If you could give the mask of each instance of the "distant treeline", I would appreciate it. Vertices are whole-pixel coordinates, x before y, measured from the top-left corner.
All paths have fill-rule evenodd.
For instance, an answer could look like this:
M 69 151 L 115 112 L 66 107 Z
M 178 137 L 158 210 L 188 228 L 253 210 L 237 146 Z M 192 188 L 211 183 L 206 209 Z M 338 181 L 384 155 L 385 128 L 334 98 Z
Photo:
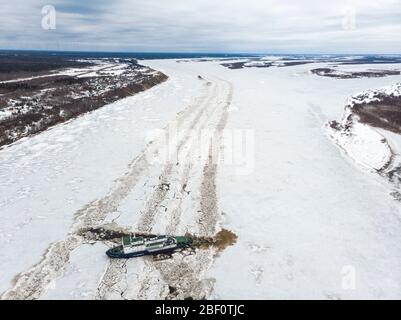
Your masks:
M 14 79 L 40 75 L 65 68 L 80 67 L 90 66 L 92 63 L 80 61 L 74 61 L 64 57 L 50 56 L 45 57 L 39 56 L 20 56 L 0 55 L 0 81 L 4 81 Z

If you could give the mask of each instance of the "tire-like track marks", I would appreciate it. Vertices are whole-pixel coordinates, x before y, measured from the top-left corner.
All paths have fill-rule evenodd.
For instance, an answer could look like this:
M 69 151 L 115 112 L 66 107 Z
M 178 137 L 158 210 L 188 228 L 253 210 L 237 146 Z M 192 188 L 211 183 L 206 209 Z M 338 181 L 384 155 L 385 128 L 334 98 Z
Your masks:
M 116 181 L 116 186 L 104 197 L 94 201 L 85 206 L 77 212 L 71 230 L 64 240 L 51 244 L 48 249 L 44 254 L 40 262 L 27 271 L 19 274 L 14 279 L 12 288 L 6 291 L 1 295 L 0 299 L 39 299 L 46 290 L 48 286 L 56 277 L 60 275 L 69 260 L 71 252 L 79 246 L 84 243 L 84 239 L 79 236 L 79 231 L 83 228 L 93 227 L 101 224 L 109 213 L 114 212 L 135 186 L 138 182 L 141 176 L 147 174 L 150 164 L 148 160 L 156 157 L 159 150 L 162 146 L 163 141 L 154 141 L 147 145 L 142 153 L 129 164 L 127 173 Z M 190 105 L 181 112 L 177 114 L 177 123 L 185 122 L 199 105 L 203 105 L 210 95 L 206 94 L 196 99 L 194 103 Z M 206 91 L 212 91 L 214 87 L 205 85 Z M 168 126 L 164 130 L 168 133 Z
M 190 136 L 199 133 L 204 129 L 213 129 L 214 133 L 213 142 L 210 146 L 207 160 L 202 164 L 185 163 L 181 164 L 167 164 L 158 180 L 164 185 L 173 181 L 178 184 L 175 188 L 157 188 L 153 193 L 147 203 L 145 211 L 134 231 L 148 232 L 152 231 L 156 218 L 167 219 L 166 233 L 171 234 L 177 231 L 183 211 L 182 205 L 186 197 L 191 197 L 195 207 L 197 212 L 192 218 L 196 220 L 194 226 L 188 231 L 205 236 L 213 236 L 218 228 L 218 223 L 221 219 L 218 207 L 216 182 L 217 160 L 222 147 L 222 135 L 228 119 L 228 108 L 232 99 L 232 86 L 228 82 L 217 80 L 218 94 L 208 99 L 206 105 L 202 106 L 178 145 L 178 151 L 183 148 L 189 147 L 189 154 L 197 154 L 199 145 L 186 145 L 190 143 Z M 121 271 L 121 261 L 111 259 L 99 284 L 96 299 L 111 299 L 116 298 L 120 295 L 124 298 L 133 299 L 157 298 L 162 299 L 181 299 L 189 297 L 197 299 L 203 299 L 209 296 L 213 288 L 213 279 L 203 279 L 212 264 L 216 253 L 215 249 L 199 250 L 196 255 L 186 256 L 179 253 L 175 254 L 172 259 L 164 261 L 154 261 L 149 257 L 143 259 L 143 265 L 138 279 L 134 279 L 137 283 L 131 286 L 139 288 L 135 290 L 126 290 L 127 284 L 134 281 Z M 186 188 L 189 184 L 194 185 L 199 190 L 191 190 L 191 196 Z M 175 193 L 174 189 L 180 189 L 178 199 Z M 155 287 L 159 292 L 155 297 Z M 198 185 L 192 180 L 199 180 Z M 183 230 L 187 226 L 181 226 Z M 124 288 L 124 294 L 120 291 Z M 119 290 L 121 294 L 116 294 Z

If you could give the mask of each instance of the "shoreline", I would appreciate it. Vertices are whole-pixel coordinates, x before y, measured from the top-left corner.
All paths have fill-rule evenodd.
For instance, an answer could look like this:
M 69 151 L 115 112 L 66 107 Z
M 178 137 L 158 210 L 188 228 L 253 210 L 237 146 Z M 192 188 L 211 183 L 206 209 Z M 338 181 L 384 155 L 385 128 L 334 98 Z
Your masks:
M 0 110 L 0 149 L 22 139 L 42 132 L 58 124 L 75 119 L 84 114 L 103 107 L 108 104 L 147 90 L 166 81 L 168 77 L 160 72 L 140 65 L 135 62 L 118 61 L 112 60 L 108 64 L 104 61 L 90 64 L 86 62 L 81 66 L 63 70 L 29 78 L 10 80 L 0 83 L 0 103 L 7 106 Z M 76 64 L 83 63 L 77 61 Z

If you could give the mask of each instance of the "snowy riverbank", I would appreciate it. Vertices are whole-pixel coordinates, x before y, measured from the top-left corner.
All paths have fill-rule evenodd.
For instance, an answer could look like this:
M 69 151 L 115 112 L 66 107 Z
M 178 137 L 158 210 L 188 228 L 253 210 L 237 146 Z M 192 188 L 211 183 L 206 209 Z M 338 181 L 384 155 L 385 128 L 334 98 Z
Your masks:
M 393 152 L 384 136 L 371 126 L 359 122 L 357 118 L 348 112 L 347 112 L 342 123 L 338 125 L 331 123 L 326 126 L 330 137 L 346 154 L 348 156 L 360 165 L 370 170 L 381 172 L 389 166 L 393 157 Z
M 359 164 L 371 170 L 379 172 L 384 172 L 389 167 L 391 167 L 396 155 L 401 151 L 395 143 L 389 143 L 386 137 L 392 134 L 389 130 L 393 131 L 397 129 L 398 121 L 398 111 L 396 107 L 401 101 L 401 83 L 376 89 L 371 89 L 355 94 L 348 99 L 345 108 L 344 116 L 340 122 L 332 121 L 327 125 L 328 134 L 339 147 L 349 156 Z M 391 103 L 395 104 L 394 108 L 386 106 Z M 382 108 L 387 113 L 380 114 Z M 396 132 L 395 136 L 400 136 Z M 395 138 L 391 140 L 399 140 Z

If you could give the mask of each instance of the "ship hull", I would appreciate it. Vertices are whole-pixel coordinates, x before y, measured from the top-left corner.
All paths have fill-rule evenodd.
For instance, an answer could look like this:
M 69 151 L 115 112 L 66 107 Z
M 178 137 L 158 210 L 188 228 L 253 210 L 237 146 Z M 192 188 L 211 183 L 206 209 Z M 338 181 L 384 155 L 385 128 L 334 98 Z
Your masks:
M 183 246 L 177 246 L 173 248 L 166 248 L 158 250 L 153 251 L 149 251 L 147 250 L 129 253 L 124 253 L 121 246 L 121 250 L 118 250 L 120 247 L 110 249 L 106 251 L 107 256 L 111 258 L 119 258 L 124 259 L 143 256 L 152 255 L 171 253 L 178 249 L 183 248 Z

